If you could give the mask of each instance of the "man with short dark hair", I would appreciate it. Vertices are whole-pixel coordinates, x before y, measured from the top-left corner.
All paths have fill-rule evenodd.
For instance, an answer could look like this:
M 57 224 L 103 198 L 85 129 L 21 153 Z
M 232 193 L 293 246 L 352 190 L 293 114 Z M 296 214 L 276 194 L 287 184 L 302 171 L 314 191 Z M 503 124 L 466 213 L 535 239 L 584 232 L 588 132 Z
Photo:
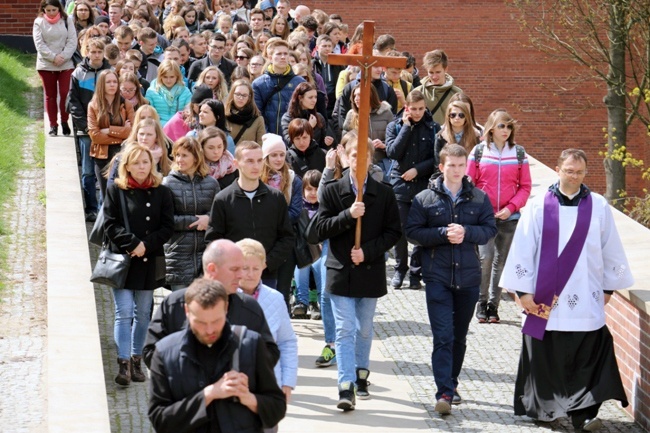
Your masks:
M 139 70 L 140 76 L 144 78 L 149 82 L 157 78 L 157 73 L 158 67 L 164 56 L 162 48 L 158 46 L 158 34 L 152 28 L 146 27 L 138 31 L 138 41 L 143 58 Z
M 289 217 L 287 201 L 280 191 L 265 184 L 260 179 L 264 162 L 261 145 L 251 141 L 243 141 L 237 144 L 235 155 L 235 164 L 239 171 L 239 178 L 215 196 L 210 213 L 210 218 L 205 235 L 206 241 L 217 239 L 228 239 L 235 242 L 245 238 L 252 238 L 264 244 L 266 255 L 266 267 L 262 277 L 265 284 L 272 288 L 277 288 L 277 269 L 286 261 L 288 256 L 293 253 L 295 238 L 293 228 Z
M 322 35 L 318 37 L 316 45 L 316 51 L 313 62 L 313 70 L 322 76 L 327 92 L 327 119 L 331 118 L 336 100 L 336 86 L 340 72 L 346 67 L 344 66 L 328 64 L 328 56 L 332 53 L 333 49 L 332 39 L 326 35 Z
M 188 79 L 191 85 L 195 83 L 202 71 L 209 66 L 217 66 L 223 73 L 229 86 L 232 73 L 236 67 L 236 63 L 224 57 L 226 46 L 226 39 L 224 35 L 217 32 L 210 40 L 208 46 L 208 55 L 200 60 L 195 61 L 191 66 L 188 73 Z
M 258 8 L 253 8 L 250 13 L 250 21 L 249 19 L 250 30 L 248 34 L 254 39 L 255 39 L 264 32 L 264 19 L 265 15 L 263 11 Z
M 435 411 L 442 415 L 451 413 L 451 404 L 460 404 L 462 400 L 457 388 L 466 350 L 466 339 L 475 304 L 478 299 L 481 279 L 481 265 L 477 250 L 478 245 L 482 245 L 497 234 L 493 208 L 487 194 L 475 187 L 466 175 L 467 149 L 457 144 L 448 144 L 441 150 L 439 168 L 442 174 L 433 181 L 428 188 L 419 193 L 413 201 L 405 228 L 406 237 L 413 243 L 422 247 L 422 276 L 426 286 L 426 297 L 428 314 L 433 336 L 432 369 L 437 389 Z
M 604 197 L 591 191 L 583 182 L 587 172 L 587 156 L 583 150 L 566 148 L 561 154 L 556 169 L 559 179 L 545 194 L 540 194 L 529 201 L 517 226 L 499 286 L 518 293 L 525 313 L 522 350 L 515 385 L 514 411 L 516 415 L 525 415 L 540 421 L 549 422 L 561 417 L 569 416 L 576 431 L 595 431 L 603 426 L 597 415 L 602 402 L 612 399 L 619 400 L 625 408 L 628 402 L 617 365 L 613 339 L 605 320 L 605 307 L 614 291 L 630 287 L 634 282 L 622 243 L 616 228 L 610 206 Z
M 185 293 L 185 313 L 189 322 L 186 328 L 164 338 L 157 343 L 151 365 L 150 395 L 148 415 L 156 432 L 203 431 L 235 432 L 240 431 L 261 432 L 278 424 L 286 412 L 286 399 L 276 382 L 272 364 L 266 352 L 266 347 L 259 334 L 245 327 L 231 326 L 227 319 L 228 305 L 228 295 L 222 284 L 215 280 L 196 279 Z

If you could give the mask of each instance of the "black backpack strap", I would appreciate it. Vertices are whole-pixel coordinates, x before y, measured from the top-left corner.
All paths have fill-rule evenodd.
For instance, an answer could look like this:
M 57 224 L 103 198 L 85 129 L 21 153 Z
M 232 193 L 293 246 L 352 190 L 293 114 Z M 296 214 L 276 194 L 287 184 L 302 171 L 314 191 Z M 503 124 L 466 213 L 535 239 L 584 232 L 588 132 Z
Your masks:
M 474 155 L 476 168 L 478 171 L 479 167 L 480 161 L 484 152 L 485 144 L 481 143 L 475 147 Z
M 523 146 L 517 145 L 515 145 L 516 152 L 518 164 L 518 186 L 520 185 L 521 181 L 521 172 L 524 161 L 526 157 L 525 150 Z
M 246 326 L 240 325 L 231 325 L 231 329 L 234 336 L 237 347 L 233 353 L 232 360 L 232 370 L 236 371 L 240 371 L 240 361 L 239 356 L 241 347 L 241 343 L 244 335 L 246 331 Z
M 248 128 L 253 124 L 256 119 L 257 118 L 253 118 L 243 124 L 240 130 L 233 140 L 235 144 L 237 144 L 239 140 L 243 135 Z
M 287 151 L 293 161 L 296 161 L 299 167 L 300 171 L 300 172 L 304 174 L 308 169 L 308 165 L 306 159 L 298 155 L 295 149 L 289 148 Z

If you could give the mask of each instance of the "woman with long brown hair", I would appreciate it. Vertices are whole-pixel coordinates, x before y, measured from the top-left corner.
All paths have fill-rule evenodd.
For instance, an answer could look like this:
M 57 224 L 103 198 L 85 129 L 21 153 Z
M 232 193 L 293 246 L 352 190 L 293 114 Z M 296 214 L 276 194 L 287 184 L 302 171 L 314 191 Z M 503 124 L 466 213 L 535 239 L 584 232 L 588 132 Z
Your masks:
M 324 117 L 317 111 L 316 107 L 318 95 L 316 86 L 310 83 L 304 82 L 298 85 L 293 94 L 286 113 L 282 116 L 281 125 L 283 133 L 283 137 L 287 145 L 291 144 L 288 132 L 288 128 L 291 121 L 296 118 L 302 118 L 308 120 L 313 130 L 313 139 L 322 147 L 326 149 L 334 143 L 334 135 L 329 129 Z
M 254 141 L 260 144 L 265 131 L 265 126 L 264 119 L 254 101 L 252 86 L 248 80 L 238 80 L 233 83 L 225 104 L 225 112 L 227 124 L 234 141 L 235 145 L 241 141 Z
M 71 75 L 74 69 L 72 58 L 77 46 L 77 37 L 74 22 L 65 12 L 59 0 L 42 0 L 39 7 L 39 13 L 33 24 L 33 38 L 37 53 L 36 68 L 42 81 L 45 97 L 46 109 L 50 124 L 49 135 L 54 136 L 58 135 L 58 117 L 60 111 L 62 131 L 64 135 L 70 135 L 71 131 L 68 125 L 68 114 L 65 108 L 65 101 L 70 88 Z
M 88 114 L 87 119 L 88 131 L 91 141 L 90 156 L 94 158 L 96 176 L 99 180 L 101 196 L 104 197 L 106 193 L 106 179 L 102 174 L 105 167 L 120 150 L 120 145 L 130 134 L 134 119 L 134 112 L 131 103 L 123 99 L 119 92 L 119 82 L 117 74 L 112 70 L 104 70 L 99 74 L 94 95 L 88 106 Z

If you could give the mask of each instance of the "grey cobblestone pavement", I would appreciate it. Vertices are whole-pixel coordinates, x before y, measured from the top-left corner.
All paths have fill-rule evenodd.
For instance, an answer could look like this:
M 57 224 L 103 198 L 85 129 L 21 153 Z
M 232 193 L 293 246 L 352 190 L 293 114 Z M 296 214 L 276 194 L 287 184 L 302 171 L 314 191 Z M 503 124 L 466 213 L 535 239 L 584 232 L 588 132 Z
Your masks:
M 27 137 L 23 152 L 25 168 L 18 173 L 15 196 L 8 203 L 5 215 L 6 234 L 0 237 L 0 244 L 8 256 L 7 283 L 5 288 L 0 294 L 0 382 L 2 389 L 0 400 L 0 431 L 10 433 L 44 432 L 47 428 L 46 409 L 47 405 L 45 385 L 47 372 L 45 358 L 47 350 L 47 317 L 45 261 L 45 211 L 38 198 L 44 189 L 44 170 L 35 166 L 33 154 L 37 128 L 26 129 Z
M 463 405 L 453 407 L 452 415 L 442 418 L 433 410 L 435 403 L 435 386 L 430 365 L 432 342 L 426 307 L 424 290 L 415 291 L 407 289 L 396 291 L 389 288 L 389 294 L 379 301 L 375 321 L 375 343 L 386 357 L 395 361 L 393 370 L 400 380 L 407 381 L 412 389 L 410 397 L 413 402 L 422 405 L 429 414 L 428 424 L 432 431 L 475 432 L 574 432 L 573 428 L 567 419 L 537 424 L 528 418 L 513 416 L 512 399 L 521 339 L 519 314 L 514 303 L 504 297 L 500 309 L 501 323 L 480 325 L 474 320 L 470 327 L 466 359 L 460 379 L 459 391 L 464 399 Z M 108 288 L 96 286 L 97 307 L 105 368 L 108 404 L 111 412 L 112 433 L 153 432 L 146 415 L 147 405 L 147 384 L 133 384 L 127 388 L 119 388 L 113 380 L 117 370 L 115 345 L 113 341 L 113 305 L 112 294 Z M 606 402 L 599 413 L 605 425 L 600 431 L 606 433 L 644 433 L 643 429 L 634 423 L 617 402 Z M 326 426 L 330 432 L 352 431 L 347 424 L 334 424 Z M 163 290 L 158 290 L 155 297 L 159 302 Z M 93 257 L 98 252 L 91 249 Z
M 469 331 L 467 351 L 458 389 L 464 401 L 461 405 L 452 407 L 452 415 L 442 418 L 434 411 L 436 390 L 431 368 L 432 335 L 429 324 L 424 290 L 393 290 L 389 288 L 389 294 L 379 301 L 375 318 L 375 334 L 382 344 L 380 348 L 383 355 L 396 361 L 395 374 L 410 384 L 413 390 L 410 396 L 413 401 L 422 404 L 430 415 L 429 425 L 432 429 L 457 432 L 540 432 L 548 431 L 573 432 L 573 427 L 567 418 L 550 423 L 535 423 L 527 417 L 513 416 L 513 404 L 514 382 L 518 364 L 521 341 L 520 315 L 515 303 L 506 296 L 501 301 L 499 311 L 501 324 L 480 324 L 473 318 Z M 645 431 L 624 412 L 618 402 L 605 402 L 599 414 L 605 426 L 599 432 L 641 433 Z

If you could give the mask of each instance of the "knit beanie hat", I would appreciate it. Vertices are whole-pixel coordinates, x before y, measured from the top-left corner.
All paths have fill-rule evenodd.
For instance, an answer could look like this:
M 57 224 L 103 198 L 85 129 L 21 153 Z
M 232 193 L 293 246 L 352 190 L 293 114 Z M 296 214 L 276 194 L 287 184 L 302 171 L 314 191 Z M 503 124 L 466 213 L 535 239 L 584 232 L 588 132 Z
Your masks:
M 97 24 L 105 23 L 110 25 L 110 22 L 109 17 L 105 16 L 99 16 L 95 18 L 94 25 L 99 25 Z
M 205 84 L 200 85 L 195 87 L 191 99 L 191 103 L 199 104 L 200 103 L 207 99 L 213 99 L 213 93 L 211 89 Z
M 282 138 L 278 135 L 269 133 L 263 135 L 262 139 L 262 143 L 263 157 L 265 158 L 270 154 L 276 151 L 282 151 L 286 152 L 287 148 Z

